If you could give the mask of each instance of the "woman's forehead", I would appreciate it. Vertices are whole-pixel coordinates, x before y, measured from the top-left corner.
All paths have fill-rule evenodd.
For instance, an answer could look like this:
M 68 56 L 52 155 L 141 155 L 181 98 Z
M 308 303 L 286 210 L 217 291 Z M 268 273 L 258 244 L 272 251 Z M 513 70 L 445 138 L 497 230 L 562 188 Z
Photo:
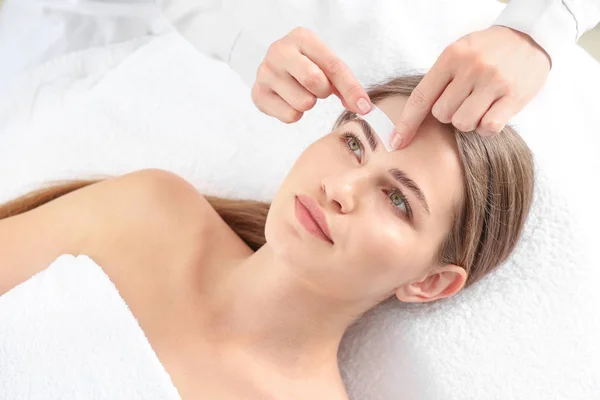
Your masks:
M 452 130 L 447 126 L 441 123 L 430 114 L 429 114 L 418 129 L 416 135 L 408 146 L 403 149 L 395 151 L 396 154 L 409 155 L 415 154 L 421 157 L 436 158 L 440 161 L 450 162 L 455 159 L 459 161 L 456 139 Z M 399 122 L 403 110 L 407 102 L 407 98 L 399 96 L 382 99 L 377 105 L 391 120 L 395 124 Z

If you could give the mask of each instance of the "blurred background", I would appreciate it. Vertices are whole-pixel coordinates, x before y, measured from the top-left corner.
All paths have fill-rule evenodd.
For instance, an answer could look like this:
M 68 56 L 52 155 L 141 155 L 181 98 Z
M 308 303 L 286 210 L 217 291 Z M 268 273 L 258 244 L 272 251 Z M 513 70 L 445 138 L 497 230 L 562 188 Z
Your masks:
M 577 43 L 583 48 L 590 54 L 598 61 L 600 62 L 600 23 L 595 28 L 583 35 Z M 497 0 L 503 3 L 508 3 L 509 0 Z
M 594 29 L 588 32 L 579 40 L 579 44 L 585 49 L 594 57 L 600 62 L 600 25 L 597 25 Z
M 600 62 L 600 24 L 592 30 L 583 35 L 579 41 L 578 44 L 588 52 L 598 61 Z M 0 9 L 5 1 L 6 0 L 0 0 Z M 505 3 L 506 3 L 510 0 L 496 0 Z M 488 0 L 493 1 L 495 0 Z

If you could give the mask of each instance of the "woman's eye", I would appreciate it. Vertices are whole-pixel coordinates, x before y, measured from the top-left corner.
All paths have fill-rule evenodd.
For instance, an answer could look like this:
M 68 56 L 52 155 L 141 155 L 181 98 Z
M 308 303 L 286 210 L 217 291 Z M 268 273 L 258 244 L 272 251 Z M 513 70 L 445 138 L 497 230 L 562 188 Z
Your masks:
M 358 138 L 354 135 L 349 133 L 345 135 L 345 138 L 346 144 L 350 152 L 351 152 L 356 156 L 359 161 L 362 160 L 362 144 Z
M 409 215 L 409 209 L 408 204 L 404 196 L 400 192 L 396 191 L 392 191 L 389 193 L 389 197 L 392 203 L 397 210 Z

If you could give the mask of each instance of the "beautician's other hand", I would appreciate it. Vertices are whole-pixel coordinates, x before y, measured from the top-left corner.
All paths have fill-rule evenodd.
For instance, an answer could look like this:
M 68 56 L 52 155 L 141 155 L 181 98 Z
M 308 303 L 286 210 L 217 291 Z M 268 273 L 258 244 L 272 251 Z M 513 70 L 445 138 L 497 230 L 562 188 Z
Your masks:
M 323 99 L 333 94 L 340 98 L 344 106 L 351 111 L 361 114 L 367 113 L 371 108 L 371 103 L 365 90 L 355 77 L 346 64 L 311 31 L 300 26 L 271 45 L 263 61 L 258 68 L 255 84 L 252 89 L 252 100 L 261 111 L 286 123 L 296 122 L 302 117 L 303 113 L 313 108 L 319 98 Z
M 403 148 L 411 142 L 418 128 L 430 111 L 442 123 L 451 123 L 458 129 L 464 131 L 475 130 L 484 137 L 499 133 L 511 117 L 521 110 L 539 91 L 547 78 L 551 65 L 550 59 L 546 52 L 527 35 L 503 26 L 493 26 L 484 30 L 469 34 L 447 47 L 411 95 L 396 127 L 399 141 L 392 140 L 392 147 Z

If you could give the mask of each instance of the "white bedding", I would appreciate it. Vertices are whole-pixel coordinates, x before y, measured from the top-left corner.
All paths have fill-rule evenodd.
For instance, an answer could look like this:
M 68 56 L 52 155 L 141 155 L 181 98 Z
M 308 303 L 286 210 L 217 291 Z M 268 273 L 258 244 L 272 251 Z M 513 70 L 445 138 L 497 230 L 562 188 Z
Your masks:
M 0 202 L 50 179 L 120 173 L 144 167 L 160 167 L 178 172 L 205 192 L 268 199 L 302 148 L 328 130 L 341 107 L 336 99 L 324 100 L 298 124 L 284 125 L 257 112 L 251 103 L 248 86 L 268 44 L 295 25 L 310 26 L 343 56 L 365 85 L 399 72 L 426 68 L 446 44 L 473 29 L 486 27 L 502 6 L 492 1 L 377 1 L 366 3 L 299 1 L 221 1 L 190 3 L 182 0 L 162 2 L 163 12 L 188 41 L 174 33 L 155 38 L 141 37 L 63 55 L 29 71 L 0 98 L 0 177 Z M 596 305 L 600 303 L 600 291 L 596 290 L 600 269 L 596 250 L 600 215 L 595 203 L 600 162 L 599 116 L 596 96 L 600 91 L 600 66 L 576 47 L 556 62 L 545 90 L 513 122 L 535 152 L 538 174 L 535 205 L 519 250 L 504 267 L 453 299 L 436 305 L 385 305 L 366 316 L 345 337 L 340 357 L 344 377 L 353 399 L 567 399 L 596 400 L 600 394 L 600 347 L 596 339 L 600 326 Z
M 64 399 L 109 400 L 180 400 L 178 393 L 132 314 L 110 279 L 97 264 L 87 256 L 62 255 L 49 265 L 46 269 L 0 298 L 0 400 L 53 400 Z

